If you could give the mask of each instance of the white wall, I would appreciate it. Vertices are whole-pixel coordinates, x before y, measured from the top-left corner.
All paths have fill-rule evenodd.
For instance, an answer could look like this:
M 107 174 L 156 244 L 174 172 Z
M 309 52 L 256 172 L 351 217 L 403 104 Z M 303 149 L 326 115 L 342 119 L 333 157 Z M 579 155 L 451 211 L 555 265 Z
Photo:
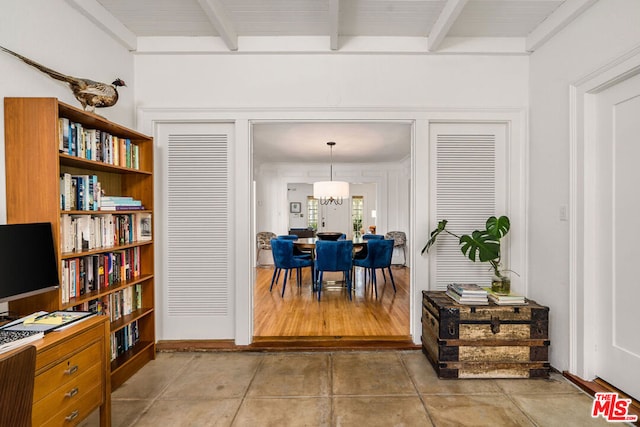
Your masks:
M 308 224 L 308 218 L 306 209 L 308 196 L 313 195 L 313 184 L 303 183 L 293 181 L 289 181 L 287 185 L 287 203 L 284 208 L 286 213 L 288 211 L 288 228 L 284 234 L 291 228 L 307 228 Z M 289 204 L 293 202 L 300 203 L 301 208 L 299 213 L 292 213 Z M 264 222 L 261 218 L 257 218 L 256 223 L 260 224 Z M 257 195 L 257 199 L 259 203 L 262 199 L 261 195 Z M 261 211 L 262 214 L 267 212 Z
M 288 203 L 284 207 L 285 213 L 290 206 L 290 202 L 297 202 L 301 204 L 301 213 L 288 213 L 288 228 L 308 228 L 308 216 L 306 210 L 307 198 L 313 195 L 313 179 L 309 179 L 305 174 L 301 173 L 300 176 L 304 183 L 298 182 L 294 177 L 287 177 L 287 199 Z M 349 188 L 349 194 L 352 196 L 356 195 L 364 197 L 363 227 L 375 224 L 375 220 L 371 216 L 371 210 L 376 208 L 376 184 L 366 184 L 350 183 Z M 260 217 L 256 218 L 256 224 L 272 223 L 271 217 L 277 217 L 280 212 L 267 211 L 260 209 L 259 214 L 266 216 L 266 218 Z M 272 194 L 278 194 L 280 190 L 276 187 L 267 190 L 267 194 L 257 194 L 256 197 L 258 204 L 262 205 L 265 198 L 270 198 Z M 351 237 L 351 228 L 343 231 Z M 409 208 L 408 202 L 404 207 L 404 211 L 407 212 Z M 254 179 L 259 180 L 260 175 L 254 175 Z M 271 186 L 271 185 L 259 186 L 264 189 Z M 290 168 L 286 167 L 284 171 L 288 173 Z M 408 193 L 408 182 L 405 188 Z M 323 166 L 328 167 L 328 164 Z M 343 203 L 350 203 L 346 201 Z
M 569 222 L 559 220 L 560 206 L 569 206 L 570 186 L 570 124 L 569 85 L 574 82 L 640 44 L 640 2 L 636 0 L 600 0 L 570 25 L 531 55 L 530 82 L 530 132 L 529 265 L 530 297 L 550 307 L 550 363 L 556 368 L 561 370 L 569 368 L 569 311 L 570 306 L 569 285 L 570 262 L 569 255 Z
M 224 54 L 174 55 L 142 54 L 136 56 L 136 97 L 141 107 L 216 107 L 225 109 L 259 107 L 271 108 L 278 107 L 426 107 L 449 108 L 490 107 L 523 107 L 527 102 L 528 57 L 450 55 L 436 56 L 414 55 L 318 54 L 269 54 L 257 55 Z

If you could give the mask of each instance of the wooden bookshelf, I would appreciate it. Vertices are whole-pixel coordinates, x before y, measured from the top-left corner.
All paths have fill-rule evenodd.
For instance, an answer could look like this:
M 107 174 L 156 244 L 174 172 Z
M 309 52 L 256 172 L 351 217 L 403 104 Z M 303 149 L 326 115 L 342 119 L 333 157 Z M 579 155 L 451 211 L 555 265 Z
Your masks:
M 141 286 L 141 306 L 109 323 L 111 336 L 136 322 L 139 340 L 111 361 L 111 386 L 115 389 L 149 361 L 155 358 L 154 287 L 154 240 L 134 241 L 121 245 L 93 248 L 87 251 L 78 250 L 63 253 L 61 241 L 61 219 L 64 214 L 95 217 L 112 214 L 123 215 L 153 212 L 153 141 L 151 137 L 111 122 L 102 117 L 65 104 L 54 98 L 5 98 L 5 159 L 7 223 L 50 222 L 57 247 L 58 264 L 61 276 L 63 261 L 135 248 L 140 251 L 140 269 L 138 276 L 70 298 L 68 302 L 63 299 L 62 286 L 57 290 L 10 302 L 10 309 L 14 314 L 25 315 L 40 310 L 86 309 L 89 303 L 131 287 Z M 138 168 L 82 158 L 59 151 L 59 118 L 65 118 L 72 122 L 79 123 L 86 129 L 95 129 L 126 140 L 139 147 Z M 106 195 L 129 196 L 141 201 L 145 209 L 141 211 L 127 211 L 63 210 L 61 206 L 60 176 L 64 173 L 75 175 L 96 175 Z

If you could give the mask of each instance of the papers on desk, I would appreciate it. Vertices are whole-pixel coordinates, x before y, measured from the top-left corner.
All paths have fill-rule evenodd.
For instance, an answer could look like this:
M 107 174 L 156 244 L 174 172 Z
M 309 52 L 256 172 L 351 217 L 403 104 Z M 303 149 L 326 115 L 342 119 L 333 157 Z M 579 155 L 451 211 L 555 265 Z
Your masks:
M 33 331 L 46 333 L 52 331 L 57 331 L 65 329 L 75 323 L 96 315 L 95 313 L 82 311 L 60 311 L 50 312 L 40 311 L 12 322 L 3 326 L 0 330 L 13 331 Z

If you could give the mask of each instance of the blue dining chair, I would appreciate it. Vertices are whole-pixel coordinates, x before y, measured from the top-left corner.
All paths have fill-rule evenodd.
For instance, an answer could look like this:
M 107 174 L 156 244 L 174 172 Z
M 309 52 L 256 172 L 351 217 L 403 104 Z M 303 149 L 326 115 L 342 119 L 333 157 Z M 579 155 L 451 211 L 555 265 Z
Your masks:
M 312 259 L 312 256 L 310 252 L 306 252 L 299 249 L 294 245 L 294 256 L 301 257 L 307 259 Z M 277 237 L 278 239 L 296 241 L 299 237 L 296 235 L 278 235 Z
M 362 235 L 362 237 L 363 240 L 377 240 L 384 239 L 384 235 L 370 234 L 366 234 Z
M 318 295 L 318 301 L 321 297 L 323 274 L 325 271 L 334 272 L 342 272 L 347 285 L 347 289 L 350 301 L 352 299 L 351 290 L 352 283 L 351 279 L 353 244 L 352 240 L 341 240 L 335 241 L 317 240 L 315 248 L 315 272 L 316 280 L 315 285 Z
M 298 287 L 301 287 L 302 283 L 302 277 L 301 272 L 303 267 L 309 267 L 313 269 L 313 261 L 309 258 L 295 257 L 293 251 L 294 245 L 292 240 L 279 239 L 275 238 L 271 240 L 271 245 L 275 266 L 270 287 L 270 293 L 274 285 L 279 279 L 281 271 L 284 270 L 285 272 L 282 289 L 282 296 L 284 297 L 288 276 L 290 271 L 295 269 L 297 273 L 296 277 Z M 312 272 L 312 277 L 314 276 Z
M 394 240 L 378 239 L 370 239 L 367 244 L 367 250 L 365 258 L 355 258 L 352 265 L 365 268 L 365 281 L 366 279 L 366 272 L 369 271 L 370 275 L 370 279 L 374 288 L 376 297 L 377 299 L 377 289 L 376 270 L 381 268 L 384 275 L 384 269 L 387 269 L 393 286 L 394 292 L 396 292 L 396 287 L 391 268 L 391 262 L 393 251 Z
M 371 240 L 377 240 L 384 239 L 384 235 L 380 235 L 368 233 L 369 234 L 366 234 L 362 235 L 362 240 L 366 241 L 367 242 Z M 363 259 L 366 257 L 367 253 L 367 245 L 364 245 L 361 250 L 357 251 L 354 256 L 354 259 Z

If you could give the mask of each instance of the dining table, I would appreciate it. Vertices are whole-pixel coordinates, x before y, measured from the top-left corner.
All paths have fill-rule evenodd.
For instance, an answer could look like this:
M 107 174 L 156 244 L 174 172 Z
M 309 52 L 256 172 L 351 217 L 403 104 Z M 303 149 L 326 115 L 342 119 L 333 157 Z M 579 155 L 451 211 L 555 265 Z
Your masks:
M 311 237 L 309 238 L 299 238 L 293 242 L 295 247 L 300 250 L 306 252 L 310 252 L 313 258 L 315 259 L 315 248 L 316 242 L 321 239 L 315 237 Z M 353 242 L 354 252 L 355 253 L 359 252 L 367 243 L 367 240 L 360 237 L 355 237 L 350 240 Z
M 302 252 L 310 252 L 312 259 L 315 259 L 315 250 L 316 242 L 321 239 L 314 237 L 309 238 L 299 238 L 293 242 L 295 247 Z M 323 280 L 323 289 L 332 290 L 342 289 L 344 286 L 344 280 Z M 353 242 L 353 251 L 354 255 L 362 250 L 367 243 L 367 240 L 360 237 L 354 237 L 350 240 Z M 355 292 L 355 287 L 354 285 L 351 292 Z

